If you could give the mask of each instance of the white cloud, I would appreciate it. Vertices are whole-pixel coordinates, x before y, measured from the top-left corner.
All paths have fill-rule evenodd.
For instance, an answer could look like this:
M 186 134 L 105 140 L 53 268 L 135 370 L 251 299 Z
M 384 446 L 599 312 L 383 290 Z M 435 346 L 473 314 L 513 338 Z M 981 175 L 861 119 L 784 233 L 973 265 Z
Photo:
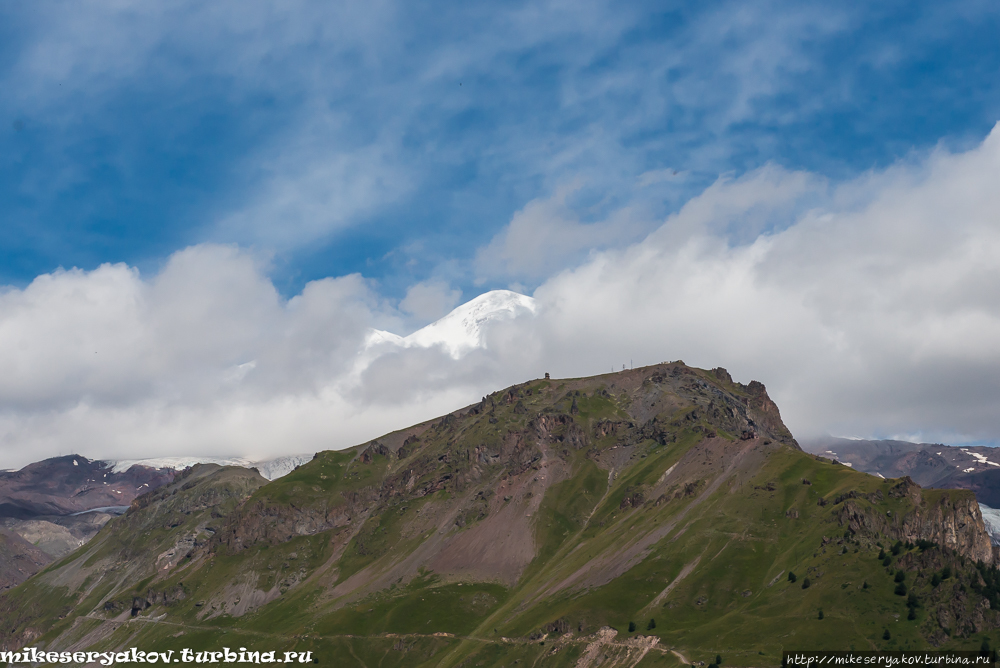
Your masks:
M 643 188 L 666 182 L 681 181 L 688 175 L 672 168 L 663 168 L 661 169 L 649 170 L 640 174 L 637 180 L 638 187 Z
M 129 2 L 73 3 L 52 12 L 45 3 L 33 4 L 16 22 L 18 37 L 1 81 L 7 94 L 0 107 L 44 131 L 49 166 L 24 175 L 25 186 L 50 197 L 90 178 L 74 148 L 95 137 L 121 145 L 109 159 L 128 176 L 136 166 L 129 132 L 136 114 L 123 114 L 119 101 L 136 100 L 172 111 L 156 127 L 161 136 L 189 137 L 216 121 L 240 128 L 228 142 L 210 148 L 221 153 L 211 200 L 186 213 L 199 235 L 182 238 L 234 242 L 282 251 L 301 250 L 404 204 L 455 193 L 456 184 L 441 176 L 455 170 L 477 177 L 457 190 L 455 221 L 478 211 L 476 183 L 537 194 L 582 174 L 598 197 L 646 198 L 647 207 L 671 208 L 681 189 L 666 196 L 654 188 L 650 162 L 665 154 L 701 177 L 729 168 L 736 149 L 726 132 L 758 111 L 769 126 L 802 118 L 786 108 L 780 120 L 754 106 L 800 86 L 795 76 L 818 65 L 813 44 L 839 34 L 847 20 L 828 8 L 785 8 L 762 2 L 687 14 L 663 39 L 633 39 L 651 20 L 643 10 L 601 1 L 568 3 L 559 0 L 511 8 L 461 6 L 428 12 L 404 2 L 374 2 L 360 8 L 341 4 L 235 2 L 158 4 Z M 563 253 L 576 262 L 587 241 L 603 248 L 610 235 L 564 212 L 549 222 L 554 232 L 569 231 L 585 241 Z M 494 273 L 509 265 L 536 280 L 546 275 L 512 257 L 499 237 L 494 260 L 483 269 Z M 646 194 L 631 192 L 642 173 Z M 506 233 L 520 239 L 516 224 Z M 544 242 L 544 228 L 532 240 Z
M 738 379 L 765 381 L 795 434 L 830 432 L 879 437 L 916 432 L 931 440 L 1000 442 L 1000 348 L 1000 207 L 1000 125 L 978 148 L 954 155 L 941 149 L 835 187 L 815 175 L 768 166 L 738 179 L 723 179 L 692 200 L 647 238 L 625 248 L 594 253 L 579 266 L 550 277 L 535 292 L 537 316 L 498 324 L 489 331 L 488 346 L 455 362 L 428 359 L 427 351 L 405 351 L 375 363 L 381 388 L 391 388 L 395 401 L 443 387 L 478 386 L 484 391 L 550 372 L 563 377 L 602 373 L 633 361 L 637 365 L 679 358 L 701 367 L 726 366 Z M 733 233 L 750 228 L 755 232 L 748 239 Z
M 474 401 L 488 391 L 550 372 L 560 377 L 602 373 L 631 360 L 637 365 L 679 358 L 700 367 L 727 366 L 737 379 L 764 381 L 796 435 L 825 431 L 862 436 L 920 433 L 926 441 L 1000 440 L 1000 262 L 1000 126 L 979 147 L 961 154 L 938 151 L 835 187 L 812 175 L 770 167 L 710 186 L 648 237 L 624 248 L 594 252 L 575 268 L 550 277 L 535 291 L 534 315 L 484 321 L 480 346 L 455 357 L 441 346 L 404 348 L 387 342 L 366 350 L 372 328 L 398 331 L 404 319 L 358 275 L 314 281 L 289 301 L 278 296 L 259 259 L 233 247 L 200 245 L 175 253 L 159 274 L 147 278 L 124 264 L 57 272 L 0 294 L 0 449 L 5 467 L 74 450 L 88 456 L 240 455 L 254 458 L 350 445 Z M 438 298 L 455 298 L 446 284 L 414 285 L 404 306 L 414 314 Z M 755 225 L 758 235 L 744 241 L 731 235 L 733 220 Z M 524 243 L 529 255 L 545 245 Z
M 624 250 L 604 252 L 579 268 L 554 277 L 536 291 L 546 347 L 541 353 L 559 373 L 599 372 L 633 358 L 644 363 L 677 358 L 702 366 L 726 365 L 739 378 L 765 381 L 796 433 L 827 431 L 871 435 L 918 431 L 955 438 L 1000 440 L 1000 419 L 993 408 L 1000 395 L 1000 263 L 1000 127 L 976 149 L 955 156 L 940 150 L 925 158 L 865 176 L 831 191 L 823 180 L 769 166 L 736 181 L 718 183 L 693 200 L 645 240 Z M 763 220 L 788 220 L 746 243 L 733 245 L 729 225 L 752 214 Z
M 476 272 L 480 282 L 496 277 L 515 278 L 537 281 L 568 265 L 576 265 L 583 254 L 603 247 L 621 245 L 637 238 L 648 228 L 648 222 L 637 220 L 635 212 L 628 208 L 616 211 L 610 218 L 597 222 L 582 222 L 567 201 L 579 187 L 561 187 L 551 197 L 533 200 L 514 215 L 510 223 L 476 254 Z
M 279 136 L 243 166 L 246 181 L 259 184 L 258 189 L 238 211 L 227 214 L 215 223 L 211 236 L 221 239 L 234 239 L 262 244 L 268 248 L 286 250 L 324 239 L 400 199 L 412 188 L 411 176 L 394 156 L 402 151 L 392 136 L 380 136 L 361 146 L 344 146 L 344 136 L 350 134 L 348 124 L 328 113 L 314 112 L 299 125 Z
M 451 288 L 448 283 L 438 280 L 431 280 L 416 283 L 408 289 L 405 297 L 400 303 L 400 310 L 410 314 L 420 320 L 427 321 L 436 319 L 446 314 L 458 304 L 462 294 L 461 290 Z
M 287 437 L 309 449 L 327 446 L 333 433 L 356 434 L 355 427 L 337 424 L 349 414 L 364 422 L 365 410 L 339 397 L 337 385 L 346 381 L 369 328 L 395 324 L 395 318 L 358 275 L 310 282 L 301 294 L 287 301 L 280 298 L 257 259 L 233 247 L 201 245 L 175 253 L 158 275 L 145 279 L 125 265 L 104 265 L 90 272 L 73 269 L 40 276 L 24 289 L 9 289 L 0 296 L 0 445 L 4 456 L 18 461 L 77 450 L 93 455 L 244 453 L 281 451 Z

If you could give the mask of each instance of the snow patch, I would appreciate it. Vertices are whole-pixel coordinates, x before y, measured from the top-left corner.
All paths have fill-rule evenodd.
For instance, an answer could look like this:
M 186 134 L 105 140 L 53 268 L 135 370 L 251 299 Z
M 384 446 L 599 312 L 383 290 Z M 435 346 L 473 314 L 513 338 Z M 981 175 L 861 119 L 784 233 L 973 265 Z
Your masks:
M 122 473 L 135 465 L 158 469 L 166 468 L 180 470 L 199 464 L 216 464 L 222 466 L 236 466 L 246 468 L 257 468 L 261 475 L 269 481 L 282 477 L 301 465 L 313 459 L 314 454 L 298 454 L 284 456 L 268 460 L 256 461 L 245 458 L 233 457 L 229 458 L 211 457 L 169 457 L 129 460 L 110 460 L 105 462 L 111 466 L 113 473 Z
M 106 513 L 116 515 L 124 514 L 129 508 L 129 506 L 107 506 L 105 507 L 99 507 L 73 513 L 69 516 L 76 516 L 89 513 Z
M 275 480 L 286 475 L 299 466 L 309 462 L 314 458 L 314 454 L 300 454 L 294 455 L 284 456 L 269 460 L 255 463 L 254 465 L 263 477 L 269 480 Z
M 243 458 L 190 457 L 179 457 L 167 457 L 129 460 L 109 460 L 105 463 L 111 464 L 112 473 L 123 473 L 133 466 L 137 465 L 155 469 L 167 469 L 182 470 L 198 464 L 216 464 L 222 466 L 240 466 L 248 468 L 254 464 L 251 460 Z
M 1000 510 L 992 508 L 980 502 L 979 505 L 987 531 L 990 535 L 992 543 L 1000 546 Z

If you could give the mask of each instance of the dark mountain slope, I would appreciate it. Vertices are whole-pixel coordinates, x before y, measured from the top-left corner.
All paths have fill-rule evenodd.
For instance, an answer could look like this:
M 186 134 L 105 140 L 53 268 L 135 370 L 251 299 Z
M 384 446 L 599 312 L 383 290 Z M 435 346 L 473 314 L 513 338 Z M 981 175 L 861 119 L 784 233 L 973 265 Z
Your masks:
M 15 533 L 0 528 L 0 590 L 4 590 L 23 582 L 51 561 L 51 557 Z
M 809 441 L 805 446 L 808 451 L 836 459 L 859 470 L 889 478 L 907 475 L 923 487 L 966 489 L 973 491 L 979 501 L 993 508 L 1000 508 L 1000 452 L 995 448 L 983 446 L 960 447 L 937 444 L 915 443 L 887 440 L 859 440 L 825 437 Z
M 108 463 L 73 455 L 49 459 L 31 464 L 18 471 L 0 471 L 0 529 L 6 533 L 6 550 L 14 550 L 14 545 L 29 544 L 30 557 L 19 548 L 16 568 L 11 556 L 6 559 L 0 553 L 0 582 L 4 582 L 2 572 L 10 573 L 10 583 L 21 582 L 53 559 L 62 557 L 88 541 L 113 514 L 119 514 L 138 496 L 172 480 L 175 472 L 170 469 L 156 469 L 135 465 L 123 472 L 116 473 Z M 101 508 L 107 512 L 80 513 Z
M 592 378 L 533 381 L 498 392 L 465 409 L 342 452 L 325 452 L 287 476 L 264 486 L 226 469 L 211 470 L 137 499 L 128 515 L 111 521 L 90 544 L 0 598 L 0 640 L 15 647 L 30 639 L 49 648 L 118 647 L 217 649 L 239 646 L 260 650 L 312 651 L 321 662 L 390 666 L 512 665 L 515 660 L 543 665 L 674 665 L 724 656 L 727 665 L 775 665 L 782 649 L 960 647 L 978 649 L 982 634 L 997 626 L 1000 578 L 976 502 L 969 492 L 923 490 L 909 480 L 882 480 L 800 451 L 761 383 L 735 384 L 724 370 L 704 371 L 674 363 Z M 903 571 L 908 595 L 894 595 L 896 569 Z
M 107 462 L 90 460 L 77 455 L 49 459 L 31 464 L 18 471 L 0 472 L 0 518 L 26 519 L 38 516 L 58 516 L 102 507 L 128 506 L 135 497 L 170 481 L 175 473 L 170 469 L 154 469 L 142 466 L 134 466 L 124 472 L 116 473 Z

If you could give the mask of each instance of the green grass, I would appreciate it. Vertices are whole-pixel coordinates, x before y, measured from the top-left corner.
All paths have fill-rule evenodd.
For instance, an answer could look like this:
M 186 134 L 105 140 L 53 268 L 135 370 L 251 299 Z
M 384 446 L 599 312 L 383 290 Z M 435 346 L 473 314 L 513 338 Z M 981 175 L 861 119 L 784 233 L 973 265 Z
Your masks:
M 717 380 L 713 373 L 667 365 L 630 395 L 612 377 L 532 382 L 511 390 L 520 396 L 508 405 L 505 391 L 489 396 L 497 408 L 430 423 L 405 458 L 377 456 L 367 465 L 356 457 L 362 448 L 323 453 L 284 478 L 265 485 L 226 469 L 204 467 L 156 493 L 157 502 L 109 523 L 92 543 L 0 598 L 0 640 L 35 626 L 43 644 L 77 642 L 101 622 L 81 616 L 112 617 L 145 592 L 184 591 L 186 596 L 145 612 L 98 643 L 97 647 L 141 646 L 145 649 L 242 647 L 315 651 L 324 661 L 385 666 L 574 665 L 587 643 L 580 637 L 608 625 L 624 636 L 654 635 L 695 661 L 711 662 L 719 652 L 728 666 L 776 665 L 782 649 L 926 649 L 937 626 L 935 608 L 955 586 L 967 587 L 968 607 L 976 604 L 974 567 L 943 551 L 901 553 L 887 570 L 875 557 L 888 538 L 863 532 L 845 542 L 838 496 L 854 491 L 852 503 L 875 526 L 891 527 L 895 518 L 914 511 L 911 500 L 889 496 L 895 481 L 884 481 L 786 447 L 734 440 L 739 427 L 732 415 L 707 408 L 724 391 L 737 406 L 747 397 L 744 386 Z M 384 577 L 406 559 L 426 568 L 434 555 L 424 544 L 432 531 L 408 535 L 421 507 L 432 517 L 461 519 L 436 538 L 448 542 L 481 521 L 502 478 L 519 475 L 529 485 L 536 473 L 513 471 L 513 458 L 523 467 L 542 445 L 569 475 L 550 486 L 531 520 L 536 555 L 511 588 L 489 581 L 444 581 L 425 568 L 415 577 Z M 763 447 L 710 495 L 702 496 L 723 466 L 700 456 L 699 444 L 710 429 L 729 441 L 727 448 Z M 931 563 L 950 563 L 956 575 L 934 589 L 929 566 L 912 567 L 905 584 L 920 600 L 916 620 L 907 620 L 906 597 L 894 595 L 893 571 L 900 563 Z M 206 523 L 220 532 L 176 568 L 158 571 L 157 556 Z M 652 430 L 667 430 L 666 446 L 646 438 L 630 414 L 653 392 L 670 392 Z M 275 599 L 237 618 L 227 611 L 205 618 L 235 592 L 242 596 L 273 592 Z M 626 547 L 654 530 L 661 537 L 612 576 L 595 575 L 623 561 Z M 388 583 L 383 589 L 346 592 L 345 582 L 363 571 Z M 558 621 L 570 628 L 575 642 L 539 641 L 541 630 Z M 570 423 L 544 432 L 538 429 L 540 415 L 569 414 L 575 398 L 578 411 Z M 954 632 L 935 639 L 950 648 L 979 648 L 982 632 L 963 638 Z M 497 453 L 515 441 L 520 449 L 491 465 L 477 463 L 476 447 Z M 927 506 L 968 497 L 968 492 L 924 490 Z M 279 530 L 258 541 L 248 532 L 261 513 Z M 359 499 L 370 499 L 364 512 L 332 527 L 325 518 L 343 515 Z M 651 651 L 640 665 L 679 666 L 674 654 Z M 662 499 L 650 498 L 662 475 L 683 460 Z M 600 420 L 620 421 L 619 433 L 597 438 L 593 429 Z M 578 450 L 559 441 L 571 431 L 586 433 L 590 442 Z M 695 561 L 698 565 L 655 605 L 654 599 Z M 231 551 L 219 540 L 236 532 L 248 542 Z M 621 503 L 638 491 L 646 497 L 636 508 Z M 298 536 L 302 517 L 319 530 Z M 426 484 L 440 481 L 444 488 L 422 497 Z M 609 480 L 608 461 L 622 465 Z M 689 483 L 696 493 L 674 497 Z M 106 600 L 121 606 L 104 613 Z M 887 627 L 893 639 L 880 639 Z

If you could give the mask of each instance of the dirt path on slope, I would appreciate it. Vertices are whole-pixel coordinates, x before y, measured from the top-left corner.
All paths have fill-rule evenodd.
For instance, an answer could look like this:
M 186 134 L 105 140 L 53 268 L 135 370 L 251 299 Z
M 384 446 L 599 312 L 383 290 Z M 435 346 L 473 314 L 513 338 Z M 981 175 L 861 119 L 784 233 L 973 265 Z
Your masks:
M 217 631 L 286 641 L 294 645 L 304 639 L 333 640 L 343 639 L 362 640 L 413 639 L 437 639 L 448 638 L 484 645 L 533 645 L 539 642 L 521 638 L 489 638 L 439 633 L 384 633 L 373 635 L 339 634 L 327 634 L 289 635 L 236 628 L 229 626 L 194 625 L 170 621 L 161 618 L 137 617 L 120 622 L 90 615 L 80 617 L 99 621 L 111 627 L 111 633 L 123 626 L 131 626 L 143 624 L 158 624 L 193 631 Z M 600 663 L 604 665 L 633 668 L 652 650 L 661 654 L 672 653 L 685 663 L 689 663 L 684 656 L 675 650 L 659 646 L 660 639 L 655 636 L 640 636 L 618 640 L 616 630 L 605 627 L 588 636 L 574 637 L 569 634 L 559 637 L 543 639 L 555 649 L 573 646 L 586 645 L 583 654 L 576 665 L 582 668 L 592 668 L 594 660 L 603 659 L 602 651 L 615 650 L 610 663 Z M 113 650 L 120 651 L 135 640 L 135 632 L 124 645 Z M 349 645 L 348 650 L 361 664 L 365 665 Z M 110 632 L 102 636 L 109 637 Z
M 660 604 L 678 584 L 690 574 L 699 563 L 702 555 L 699 555 L 695 560 L 684 566 L 680 572 L 671 583 L 652 600 L 643 610 L 643 612 L 654 608 Z
M 549 597 L 570 586 L 600 586 L 606 584 L 641 562 L 645 557 L 651 547 L 671 533 L 676 526 L 692 511 L 718 490 L 722 483 L 730 477 L 748 453 L 759 444 L 759 439 L 747 440 L 722 473 L 715 478 L 694 500 L 679 512 L 677 516 L 662 525 L 622 547 L 616 547 L 596 557 L 558 584 L 546 589 L 539 597 Z

